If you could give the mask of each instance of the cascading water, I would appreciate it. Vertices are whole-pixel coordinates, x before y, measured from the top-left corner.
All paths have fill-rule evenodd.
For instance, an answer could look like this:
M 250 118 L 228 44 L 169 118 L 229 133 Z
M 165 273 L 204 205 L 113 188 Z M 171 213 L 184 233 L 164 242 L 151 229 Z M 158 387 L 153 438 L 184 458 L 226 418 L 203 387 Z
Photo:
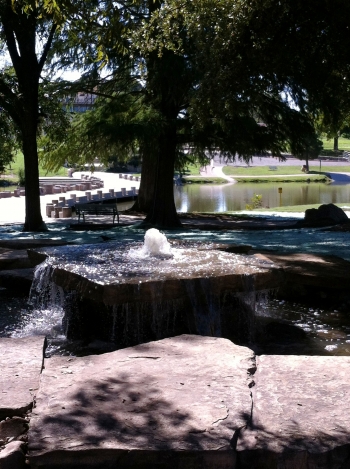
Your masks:
M 143 244 L 115 242 L 102 245 L 67 246 L 46 251 L 48 256 L 47 265 L 49 283 L 60 286 L 68 296 L 75 297 L 76 310 L 72 309 L 56 287 L 49 287 L 38 276 L 33 291 L 50 290 L 52 298 L 61 298 L 59 302 L 65 310 L 64 324 L 67 330 L 68 339 L 89 341 L 95 339 L 114 342 L 119 347 L 186 333 L 229 337 L 238 342 L 249 340 L 248 329 L 253 324 L 254 308 L 248 308 L 252 294 L 269 280 L 271 288 L 275 287 L 279 274 L 253 256 L 244 256 L 221 250 L 212 243 L 175 242 L 172 247 L 165 236 L 154 228 L 146 232 Z M 249 301 L 241 301 L 248 293 Z
M 350 328 L 347 316 L 335 311 L 318 311 L 290 305 L 275 316 L 276 301 L 268 300 L 269 292 L 277 287 L 282 273 L 253 256 L 243 256 L 221 251 L 222 247 L 214 244 L 172 241 L 172 246 L 163 234 L 151 229 L 145 236 L 145 243 L 129 242 L 112 242 L 104 244 L 42 249 L 34 253 L 48 259 L 37 268 L 30 295 L 30 306 L 25 308 L 24 301 L 11 297 L 5 288 L 0 288 L 0 337 L 18 337 L 39 334 L 48 335 L 51 346 L 49 353 L 72 354 L 96 353 L 184 333 L 226 336 L 237 343 L 253 341 L 252 331 L 258 321 L 257 335 L 253 338 L 261 353 L 278 353 L 278 349 L 298 350 L 328 354 L 350 354 Z M 308 337 L 307 350 L 301 333 Z M 277 302 L 280 309 L 284 302 Z M 86 342 L 91 348 L 84 348 Z M 66 332 L 71 340 L 66 340 Z M 76 339 L 83 339 L 83 344 Z
M 55 285 L 51 280 L 53 268 L 49 262 L 44 262 L 36 268 L 28 302 L 22 306 L 20 320 L 15 329 L 10 332 L 10 337 L 23 337 L 37 335 L 45 335 L 49 340 L 49 346 L 47 350 L 50 354 L 57 344 L 61 344 L 65 340 L 65 336 L 62 325 L 62 321 L 65 309 L 65 296 L 62 288 Z

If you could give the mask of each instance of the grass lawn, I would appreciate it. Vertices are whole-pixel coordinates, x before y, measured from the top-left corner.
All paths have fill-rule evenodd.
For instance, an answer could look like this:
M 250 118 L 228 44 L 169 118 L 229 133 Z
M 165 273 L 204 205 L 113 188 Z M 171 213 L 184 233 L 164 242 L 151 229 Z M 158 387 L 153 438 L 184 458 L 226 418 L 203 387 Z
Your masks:
M 286 176 L 280 175 L 282 176 L 266 177 L 262 176 L 258 177 L 241 177 L 237 178 L 237 183 L 254 183 L 258 184 L 271 183 L 290 183 L 321 182 L 331 182 L 331 180 L 322 174 L 308 174 L 304 176 L 303 175 L 299 176 L 290 176 L 286 175 Z
M 277 170 L 269 170 L 269 166 L 257 166 L 243 167 L 227 166 L 223 167 L 223 173 L 228 176 L 238 177 L 240 176 L 244 177 L 261 176 L 269 176 L 274 177 L 282 175 L 299 175 L 302 177 L 309 178 L 311 174 L 305 174 L 301 172 L 301 168 L 302 164 L 298 166 L 288 166 L 282 164 L 276 164 Z M 344 166 L 323 166 L 322 168 L 324 172 L 350 172 L 350 166 Z M 314 166 L 310 166 L 310 169 L 313 170 Z M 315 168 L 319 169 L 317 166 Z
M 305 210 L 313 208 L 318 208 L 318 207 L 323 204 L 319 203 L 318 204 L 300 205 L 288 206 L 267 208 L 263 208 L 254 210 L 254 212 L 264 211 L 265 212 L 305 212 Z M 350 205 L 350 203 L 336 203 L 337 206 L 344 209 L 349 209 Z
M 339 150 L 345 150 L 350 151 L 350 139 L 348 139 L 340 137 L 338 141 L 338 144 Z M 326 138 L 322 138 L 323 146 L 324 150 L 325 149 L 333 150 L 334 144 L 333 139 L 327 140 Z
M 199 171 L 201 166 L 198 164 L 188 164 L 185 168 L 183 175 L 186 176 L 200 176 L 200 171 Z
M 207 177 L 197 176 L 199 177 L 191 176 L 187 176 L 183 177 L 183 182 L 186 184 L 224 184 L 228 182 L 227 180 L 219 177 Z
M 24 158 L 22 153 L 18 152 L 14 160 L 6 169 L 4 176 L 7 178 L 12 178 L 16 180 L 18 179 L 18 173 L 20 169 L 24 169 Z M 61 167 L 59 171 L 55 172 L 48 172 L 39 164 L 39 176 L 67 176 L 68 173 L 66 168 Z

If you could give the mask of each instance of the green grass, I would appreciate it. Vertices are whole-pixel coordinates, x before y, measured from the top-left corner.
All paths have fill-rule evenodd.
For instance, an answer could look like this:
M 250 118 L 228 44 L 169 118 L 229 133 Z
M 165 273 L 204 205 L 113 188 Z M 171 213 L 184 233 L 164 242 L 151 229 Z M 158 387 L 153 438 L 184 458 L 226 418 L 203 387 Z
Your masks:
M 339 150 L 345 150 L 350 151 L 350 139 L 348 139 L 340 137 L 338 141 L 338 144 Z M 325 149 L 333 150 L 334 144 L 333 139 L 327 140 L 326 138 L 322 138 L 323 146 L 324 150 Z
M 223 173 L 228 176 L 236 177 L 269 176 L 274 177 L 282 175 L 299 175 L 306 178 L 310 177 L 310 174 L 305 174 L 301 172 L 302 161 L 300 166 L 287 166 L 282 163 L 276 164 L 278 170 L 269 170 L 269 166 L 257 166 L 243 167 L 227 166 L 223 167 Z M 322 165 L 322 170 L 326 172 L 350 172 L 350 166 L 328 166 Z M 310 165 L 310 170 L 314 171 L 319 169 L 318 162 L 317 165 Z
M 241 166 L 223 166 L 223 173 L 228 176 L 272 176 L 279 175 L 302 174 L 301 169 L 302 164 L 299 166 L 286 166 L 282 163 L 278 163 L 275 165 L 277 168 L 277 170 L 270 171 L 268 166 L 251 166 L 247 167 Z
M 228 182 L 227 180 L 219 177 L 200 177 L 202 176 L 196 177 L 186 176 L 183 178 L 183 182 L 187 184 L 224 184 Z
M 237 179 L 237 183 L 277 183 L 275 182 L 282 183 L 291 183 L 320 182 L 330 182 L 330 179 L 325 176 L 321 174 L 317 175 L 313 174 L 308 174 L 304 176 L 291 176 L 285 175 L 287 176 L 265 177 L 241 177 Z
M 258 210 L 262 211 L 261 210 L 268 212 L 305 212 L 305 210 L 313 208 L 318 208 L 318 207 L 323 204 L 319 203 L 317 204 L 299 205 L 289 206 L 266 208 L 262 208 Z M 337 203 L 333 205 L 336 205 L 341 208 L 349 207 L 350 203 Z
M 186 166 L 184 172 L 182 173 L 186 176 L 199 176 L 200 174 L 200 167 L 202 167 L 198 164 L 190 164 Z
M 5 175 L 7 178 L 12 177 L 10 178 L 17 179 L 18 177 L 18 171 L 22 168 L 23 170 L 24 166 L 24 158 L 22 153 L 18 152 L 14 159 L 14 160 L 6 169 Z M 39 164 L 39 176 L 67 176 L 67 169 L 63 167 L 61 167 L 59 171 L 55 172 L 48 172 Z

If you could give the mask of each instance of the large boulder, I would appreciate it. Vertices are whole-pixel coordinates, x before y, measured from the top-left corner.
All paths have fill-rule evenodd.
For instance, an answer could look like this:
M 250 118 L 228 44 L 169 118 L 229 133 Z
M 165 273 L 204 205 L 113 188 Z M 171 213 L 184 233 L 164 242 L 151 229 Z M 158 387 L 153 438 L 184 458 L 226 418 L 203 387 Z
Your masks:
M 305 210 L 305 216 L 303 221 L 303 225 L 313 227 L 326 226 L 345 223 L 349 223 L 349 219 L 344 211 L 339 207 L 331 203 L 322 205 L 316 209 L 314 208 Z

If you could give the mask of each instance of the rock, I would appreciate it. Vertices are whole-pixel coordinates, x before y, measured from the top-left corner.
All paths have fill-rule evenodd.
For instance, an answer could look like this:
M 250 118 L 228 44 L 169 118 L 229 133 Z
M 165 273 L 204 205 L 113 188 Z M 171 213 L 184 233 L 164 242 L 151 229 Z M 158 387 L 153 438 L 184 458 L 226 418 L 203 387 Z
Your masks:
M 34 268 L 24 268 L 22 269 L 4 270 L 0 271 L 0 285 L 6 288 L 11 289 L 19 290 L 23 295 L 25 292 L 26 296 L 29 293 L 34 276 Z
M 216 468 L 235 468 L 235 436 L 239 428 L 245 426 L 250 417 L 251 407 L 250 388 L 255 365 L 253 353 L 250 349 L 237 346 L 225 339 L 183 335 L 100 355 L 72 358 L 56 356 L 46 360 L 36 407 L 33 411 L 29 433 L 29 461 L 32 469 L 41 468 L 77 468 L 97 467 L 105 469 L 144 468 L 155 467 L 203 469 Z
M 5 420 L 0 422 L 0 439 L 5 441 L 10 438 L 16 438 L 26 431 L 28 428 L 28 422 L 22 418 L 17 418 L 15 417 L 11 419 Z
M 318 209 L 313 208 L 305 210 L 305 216 L 303 221 L 303 225 L 311 227 L 326 226 L 344 223 L 348 223 L 349 219 L 344 211 L 339 207 L 335 205 L 330 203 L 321 205 Z
M 290 469 L 305 469 L 310 468 L 331 469 L 349 467 L 350 453 L 350 403 L 348 397 L 350 393 L 349 371 L 350 357 L 284 356 L 257 356 L 257 371 L 254 377 L 257 385 L 253 389 L 253 404 L 252 421 L 249 428 L 241 432 L 237 445 L 237 461 L 240 469 L 264 468 L 275 469 L 283 467 Z
M 21 250 L 32 248 L 36 248 L 48 246 L 61 246 L 73 243 L 62 240 L 43 239 L 37 238 L 39 239 L 21 239 L 3 240 L 5 239 L 0 240 L 0 248 L 10 249 Z
M 4 249 L 0 248 L 0 270 L 4 270 L 17 269 L 27 268 L 31 266 L 28 256 L 27 251 L 23 250 L 15 250 Z
M 43 362 L 43 353 L 45 342 L 45 337 L 39 337 L 17 338 L 0 338 L 0 367 L 1 371 L 0 378 L 0 419 L 17 415 L 21 417 L 27 410 L 31 409 L 39 384 L 39 379 Z
M 349 290 L 350 274 L 350 262 L 335 256 L 323 256 L 305 253 L 268 253 L 267 255 L 270 260 L 283 269 L 283 280 L 277 293 L 278 297 L 294 301 L 311 299 L 313 305 L 320 304 L 325 307 L 325 297 L 334 306 L 338 301 L 350 298 Z
M 28 467 L 25 463 L 25 455 L 23 450 L 24 448 L 24 443 L 19 441 L 14 441 L 5 446 L 7 447 L 0 452 L 0 469 L 24 469 Z
M 200 243 L 201 249 L 197 249 L 197 244 L 193 243 L 178 251 L 174 259 L 133 258 L 129 251 L 131 244 L 108 243 L 108 246 L 95 245 L 59 248 L 46 251 L 53 269 L 49 280 L 67 292 L 75 292 L 75 308 L 65 308 L 65 328 L 68 339 L 91 341 L 95 340 L 112 341 L 120 348 L 183 334 L 194 334 L 229 338 L 235 342 L 247 343 L 251 337 L 255 319 L 252 298 L 256 291 L 278 288 L 283 280 L 280 269 L 254 256 L 247 256 L 214 250 L 211 243 Z M 91 258 L 93 252 L 94 261 L 99 267 L 94 269 L 86 268 L 87 260 Z M 124 334 L 125 329 L 132 330 L 133 334 Z

